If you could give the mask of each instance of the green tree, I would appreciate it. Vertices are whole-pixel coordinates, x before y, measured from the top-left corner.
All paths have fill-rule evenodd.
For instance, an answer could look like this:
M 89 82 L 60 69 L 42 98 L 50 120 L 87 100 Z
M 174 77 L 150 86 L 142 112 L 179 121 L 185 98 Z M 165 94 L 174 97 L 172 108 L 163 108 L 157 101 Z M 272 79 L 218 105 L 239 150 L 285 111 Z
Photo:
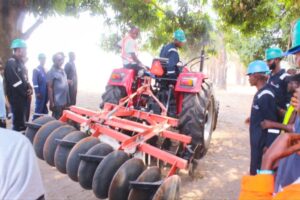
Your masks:
M 0 7 L 1 10 L 0 15 L 0 41 L 1 45 L 0 50 L 0 56 L 5 60 L 8 58 L 11 52 L 9 48 L 10 42 L 15 38 L 20 38 L 27 39 L 34 30 L 42 23 L 43 19 L 49 16 L 57 14 L 71 15 L 75 16 L 79 13 L 83 11 L 89 10 L 93 13 L 104 13 L 104 11 L 101 2 L 96 0 L 0 0 Z M 35 16 L 40 17 L 29 29 L 22 33 L 22 28 L 25 16 L 28 13 L 33 13 Z
M 290 37 L 291 25 L 296 18 L 299 17 L 300 7 L 300 0 L 277 0 L 273 1 L 263 0 L 214 0 L 213 5 L 219 16 L 219 29 L 224 30 L 226 36 L 225 40 L 231 49 L 236 51 L 240 56 L 242 61 L 246 64 L 255 59 L 262 59 L 264 56 L 264 50 L 272 45 L 278 46 L 285 50 L 289 48 L 290 44 Z

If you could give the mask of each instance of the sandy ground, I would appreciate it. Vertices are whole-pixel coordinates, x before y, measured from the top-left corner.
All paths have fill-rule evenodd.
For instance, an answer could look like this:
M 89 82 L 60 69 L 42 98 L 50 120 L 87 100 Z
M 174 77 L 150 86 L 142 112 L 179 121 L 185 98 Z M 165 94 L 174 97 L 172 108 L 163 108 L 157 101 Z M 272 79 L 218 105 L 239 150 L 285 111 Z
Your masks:
M 230 87 L 227 91 L 221 90 L 216 91 L 216 95 L 220 103 L 220 113 L 217 128 L 213 135 L 210 148 L 206 156 L 201 161 L 197 171 L 197 178 L 193 179 L 187 175 L 187 171 L 181 171 L 180 174 L 182 179 L 181 196 L 183 200 L 230 200 L 237 199 L 240 187 L 240 180 L 243 174 L 247 174 L 249 162 L 249 150 L 248 127 L 244 122 L 245 118 L 249 115 L 250 107 L 254 90 L 248 87 Z M 67 175 L 61 174 L 53 167 L 49 167 L 44 161 L 39 161 L 46 191 L 46 199 L 70 199 L 74 200 L 89 199 L 96 199 L 91 191 L 83 190 L 79 184 L 70 180 Z M 100 94 L 79 92 L 78 105 L 88 108 L 97 109 L 100 97 Z

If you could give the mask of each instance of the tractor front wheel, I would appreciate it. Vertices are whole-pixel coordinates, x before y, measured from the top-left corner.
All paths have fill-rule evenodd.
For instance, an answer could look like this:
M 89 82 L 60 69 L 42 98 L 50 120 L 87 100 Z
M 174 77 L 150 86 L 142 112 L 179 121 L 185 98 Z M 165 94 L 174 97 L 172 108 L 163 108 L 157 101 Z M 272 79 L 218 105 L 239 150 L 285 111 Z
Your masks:
M 100 108 L 103 109 L 104 105 L 106 102 L 115 104 L 119 104 L 120 99 L 121 99 L 126 96 L 126 91 L 124 87 L 116 86 L 112 86 L 108 85 L 105 92 L 102 96 L 102 102 L 100 104 Z

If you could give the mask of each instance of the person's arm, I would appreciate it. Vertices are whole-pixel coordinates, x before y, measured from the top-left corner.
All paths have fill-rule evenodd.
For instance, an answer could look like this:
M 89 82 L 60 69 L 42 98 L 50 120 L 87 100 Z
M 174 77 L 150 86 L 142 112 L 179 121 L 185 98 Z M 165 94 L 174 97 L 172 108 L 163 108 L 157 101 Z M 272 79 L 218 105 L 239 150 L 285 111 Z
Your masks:
M 272 200 L 273 198 L 274 178 L 272 174 L 276 163 L 280 158 L 286 157 L 300 150 L 300 135 L 291 133 L 289 134 L 283 134 L 279 135 L 272 145 L 268 148 L 266 152 L 263 156 L 261 169 L 261 173 L 265 173 L 266 174 L 261 174 L 254 176 L 247 176 L 243 177 L 242 182 L 240 195 L 238 200 Z M 275 196 L 273 200 L 287 200 L 286 196 L 291 196 L 289 190 L 285 188 L 284 191 Z M 300 191 L 298 187 L 298 196 Z
M 264 129 L 272 129 L 272 128 L 284 130 L 286 132 L 292 132 L 293 130 L 293 125 L 291 124 L 285 125 L 281 123 L 276 122 L 269 120 L 265 120 L 261 122 L 261 127 Z
M 47 85 L 48 90 L 49 102 L 49 106 L 50 110 L 53 110 L 54 106 L 54 102 L 53 89 L 53 82 L 52 80 L 48 82 Z
M 27 97 L 27 91 L 26 84 L 28 83 L 24 83 L 20 77 L 19 77 L 14 68 L 16 67 L 16 62 L 11 60 L 12 61 L 8 61 L 8 63 L 5 68 L 4 75 L 7 84 L 6 87 L 11 87 L 17 90 L 15 91 L 21 95 L 21 96 L 26 97 Z
M 173 74 L 175 75 L 177 71 L 177 64 L 179 61 L 179 55 L 177 51 L 172 51 L 172 50 L 170 51 L 169 49 L 168 56 L 168 66 L 167 70 L 168 68 L 167 74 L 169 75 L 173 75 Z
M 35 68 L 33 71 L 32 81 L 33 83 L 33 87 L 35 92 L 36 98 L 41 98 L 41 96 L 38 80 L 38 72 Z

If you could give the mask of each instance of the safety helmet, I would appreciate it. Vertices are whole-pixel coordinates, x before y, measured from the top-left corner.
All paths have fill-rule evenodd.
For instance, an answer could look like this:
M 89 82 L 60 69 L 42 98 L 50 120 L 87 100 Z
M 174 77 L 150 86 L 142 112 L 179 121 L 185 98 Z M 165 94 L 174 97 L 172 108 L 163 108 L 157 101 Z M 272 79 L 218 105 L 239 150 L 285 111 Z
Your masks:
M 40 53 L 38 56 L 39 61 L 41 59 L 47 58 L 46 57 L 44 53 Z
M 270 60 L 277 58 L 282 58 L 283 56 L 283 52 L 281 48 L 274 47 L 272 48 L 268 48 L 265 52 L 265 58 L 267 61 Z
M 298 19 L 295 24 L 293 29 L 292 38 L 292 48 L 291 48 L 285 53 L 290 54 L 294 54 L 300 51 L 300 19 Z
M 11 44 L 10 48 L 12 49 L 19 48 L 27 48 L 26 42 L 24 40 L 17 38 L 19 39 L 14 39 Z
M 269 68 L 265 62 L 261 60 L 256 60 L 252 62 L 248 65 L 247 71 L 247 75 L 250 75 L 256 73 L 263 73 L 268 74 L 270 72 L 269 69 Z
M 186 37 L 184 31 L 181 29 L 179 29 L 175 31 L 173 35 L 174 39 L 175 39 L 180 42 L 184 42 L 182 43 L 186 42 Z

